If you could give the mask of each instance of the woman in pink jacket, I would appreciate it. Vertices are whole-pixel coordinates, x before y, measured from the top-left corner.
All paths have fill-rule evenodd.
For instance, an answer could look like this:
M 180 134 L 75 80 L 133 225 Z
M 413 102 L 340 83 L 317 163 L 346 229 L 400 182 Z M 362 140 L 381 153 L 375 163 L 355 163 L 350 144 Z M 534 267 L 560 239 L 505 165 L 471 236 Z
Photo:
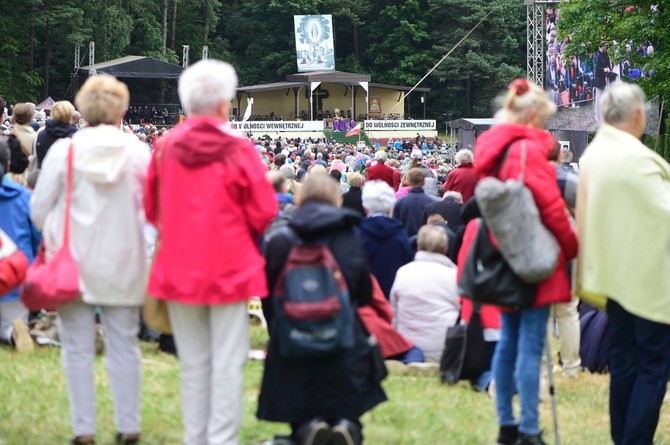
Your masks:
M 170 319 L 180 362 L 182 411 L 185 444 L 236 444 L 242 413 L 243 368 L 249 350 L 247 300 L 253 296 L 265 297 L 267 293 L 263 259 L 258 246 L 259 237 L 278 211 L 274 190 L 265 177 L 265 170 L 252 143 L 244 135 L 233 130 L 228 121 L 228 111 L 237 86 L 237 76 L 232 66 L 222 61 L 208 60 L 196 63 L 182 73 L 179 82 L 179 96 L 189 118 L 172 130 L 157 150 L 150 166 L 145 203 L 147 217 L 158 229 L 159 241 L 149 283 L 149 294 L 167 301 Z

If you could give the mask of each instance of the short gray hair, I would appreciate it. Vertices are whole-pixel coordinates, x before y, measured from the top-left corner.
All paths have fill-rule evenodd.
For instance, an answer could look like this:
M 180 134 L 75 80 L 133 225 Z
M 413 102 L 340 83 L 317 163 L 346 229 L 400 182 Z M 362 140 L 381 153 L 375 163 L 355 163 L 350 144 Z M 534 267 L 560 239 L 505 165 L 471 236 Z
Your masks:
M 387 161 L 388 157 L 387 153 L 383 150 L 380 150 L 375 153 L 375 159 L 378 161 L 383 163 Z
M 200 60 L 183 71 L 179 79 L 178 91 L 182 106 L 188 115 L 204 115 L 213 114 L 222 102 L 231 102 L 235 96 L 238 83 L 238 77 L 233 66 L 226 62 L 214 59 Z
M 602 120 L 608 124 L 615 126 L 626 122 L 630 120 L 640 108 L 644 110 L 645 102 L 645 95 L 641 88 L 637 85 L 623 82 L 618 82 L 607 88 L 600 99 L 600 107 Z
M 443 196 L 443 200 L 451 200 L 458 203 L 462 204 L 463 202 L 463 198 L 461 193 L 460 192 L 449 190 L 451 191 L 446 191 Z
M 395 194 L 393 190 L 386 182 L 379 180 L 375 180 L 366 182 L 362 189 L 362 206 L 370 213 L 388 213 L 394 206 L 396 202 Z
M 455 160 L 458 164 L 471 163 L 473 162 L 473 156 L 472 152 L 468 149 L 462 149 L 457 152 L 455 156 Z

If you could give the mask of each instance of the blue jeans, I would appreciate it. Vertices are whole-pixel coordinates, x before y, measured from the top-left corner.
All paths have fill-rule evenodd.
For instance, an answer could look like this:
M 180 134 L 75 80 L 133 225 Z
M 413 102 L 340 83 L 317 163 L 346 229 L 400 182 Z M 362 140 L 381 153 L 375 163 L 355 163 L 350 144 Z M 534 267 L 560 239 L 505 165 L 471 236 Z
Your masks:
M 612 345 L 610 363 L 610 418 L 612 439 L 616 445 L 634 444 L 639 445 L 652 444 L 659 417 L 659 413 L 666 391 L 667 384 L 670 377 L 670 325 L 653 322 L 636 316 L 628 312 L 613 300 L 609 300 L 607 306 L 612 336 Z
M 501 426 L 516 425 L 512 404 L 512 398 L 517 388 L 519 396 L 521 410 L 520 414 L 519 431 L 533 435 L 540 433 L 538 412 L 540 371 L 540 364 L 546 337 L 546 328 L 549 311 L 549 306 L 538 308 L 533 308 L 502 314 L 502 329 L 501 338 L 496 348 L 493 363 L 493 370 L 496 392 L 496 406 L 498 422 Z

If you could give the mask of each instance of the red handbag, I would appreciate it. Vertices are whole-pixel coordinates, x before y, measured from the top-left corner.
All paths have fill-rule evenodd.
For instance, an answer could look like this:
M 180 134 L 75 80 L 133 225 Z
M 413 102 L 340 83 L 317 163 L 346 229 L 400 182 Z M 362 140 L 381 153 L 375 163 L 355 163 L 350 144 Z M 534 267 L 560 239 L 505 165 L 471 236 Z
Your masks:
M 28 260 L 25 254 L 17 248 L 16 244 L 0 229 L 0 296 L 7 294 L 11 290 L 18 286 L 23 280 L 26 275 L 28 264 Z
M 38 311 L 42 309 L 55 310 L 61 305 L 77 299 L 80 295 L 79 272 L 78 267 L 71 254 L 70 247 L 70 213 L 72 193 L 74 147 L 71 142 L 68 150 L 67 169 L 66 202 L 63 245 L 47 263 L 45 257 L 44 246 L 43 243 L 34 261 L 28 269 L 26 279 L 22 290 L 21 299 L 24 305 L 31 311 Z

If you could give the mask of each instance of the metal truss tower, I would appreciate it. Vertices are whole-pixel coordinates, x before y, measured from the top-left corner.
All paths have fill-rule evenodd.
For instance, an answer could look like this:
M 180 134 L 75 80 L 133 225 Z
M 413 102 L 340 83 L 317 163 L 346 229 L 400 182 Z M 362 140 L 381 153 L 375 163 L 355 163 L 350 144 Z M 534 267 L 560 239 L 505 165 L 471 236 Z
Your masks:
M 524 3 L 527 7 L 527 76 L 528 80 L 542 87 L 544 84 L 545 68 L 544 70 L 545 22 L 545 9 L 546 5 L 559 3 L 560 0 L 524 0 Z

